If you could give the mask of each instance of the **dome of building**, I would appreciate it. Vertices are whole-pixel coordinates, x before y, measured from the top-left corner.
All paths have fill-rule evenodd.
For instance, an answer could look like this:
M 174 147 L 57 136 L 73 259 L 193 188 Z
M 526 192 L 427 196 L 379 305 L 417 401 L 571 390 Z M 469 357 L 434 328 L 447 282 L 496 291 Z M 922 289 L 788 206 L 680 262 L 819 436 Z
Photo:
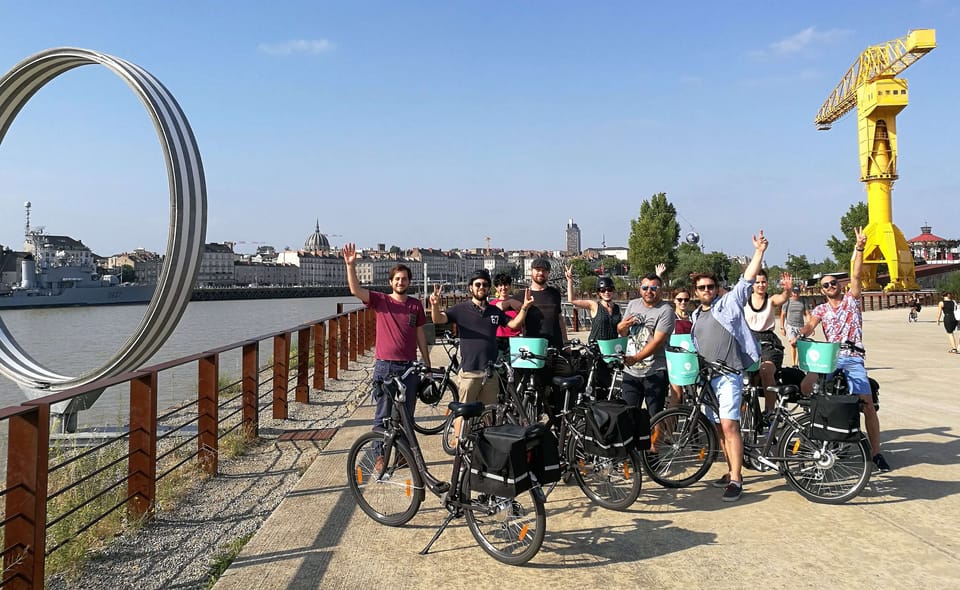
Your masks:
M 319 231 L 319 221 L 317 220 L 315 231 L 308 237 L 304 244 L 303 250 L 308 252 L 325 251 L 330 249 L 330 244 L 328 238 Z

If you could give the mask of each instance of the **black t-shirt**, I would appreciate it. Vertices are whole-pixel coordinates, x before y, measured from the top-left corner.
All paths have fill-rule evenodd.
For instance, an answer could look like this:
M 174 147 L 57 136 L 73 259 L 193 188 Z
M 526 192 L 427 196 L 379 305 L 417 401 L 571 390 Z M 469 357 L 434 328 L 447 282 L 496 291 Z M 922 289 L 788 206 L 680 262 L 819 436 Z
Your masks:
M 463 370 L 472 371 L 484 370 L 490 362 L 496 360 L 498 352 L 497 348 L 496 333 L 498 326 L 507 325 L 509 319 L 505 313 L 494 305 L 487 304 L 482 310 L 469 300 L 453 306 L 445 311 L 449 321 L 456 323 L 458 327 Z
M 524 326 L 524 336 L 532 338 L 544 338 L 548 340 L 548 346 L 559 348 L 563 347 L 561 327 L 561 305 L 562 297 L 560 291 L 553 287 L 548 287 L 541 291 L 531 290 L 530 293 L 533 299 L 533 304 L 527 311 Z

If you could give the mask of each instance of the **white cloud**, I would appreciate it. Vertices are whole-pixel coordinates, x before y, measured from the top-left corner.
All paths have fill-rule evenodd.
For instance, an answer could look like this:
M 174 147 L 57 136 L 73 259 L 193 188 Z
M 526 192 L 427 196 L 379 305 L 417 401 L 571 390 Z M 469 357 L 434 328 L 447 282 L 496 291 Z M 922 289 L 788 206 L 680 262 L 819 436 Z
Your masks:
M 257 48 L 259 52 L 269 55 L 280 56 L 304 54 L 311 55 L 326 53 L 331 51 L 336 47 L 331 41 L 324 39 L 319 39 L 315 40 L 291 40 L 274 43 L 260 43 Z
M 821 31 L 812 26 L 770 44 L 764 50 L 756 53 L 760 55 L 788 56 L 805 53 L 815 49 L 821 45 L 831 43 L 851 35 L 853 31 L 846 29 L 832 29 Z

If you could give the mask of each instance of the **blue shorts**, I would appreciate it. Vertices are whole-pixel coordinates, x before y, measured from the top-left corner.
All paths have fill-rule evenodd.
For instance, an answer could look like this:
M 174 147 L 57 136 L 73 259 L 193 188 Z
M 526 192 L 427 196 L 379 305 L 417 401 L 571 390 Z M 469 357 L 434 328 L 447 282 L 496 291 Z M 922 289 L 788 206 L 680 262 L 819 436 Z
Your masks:
M 837 361 L 837 369 L 843 370 L 847 380 L 848 390 L 850 394 L 859 395 L 873 395 L 870 386 L 864 364 L 864 358 L 857 356 L 840 356 Z
M 714 377 L 710 382 L 719 402 L 719 418 L 710 406 L 704 406 L 704 412 L 708 419 L 717 424 L 720 419 L 739 421 L 741 416 L 743 377 L 738 373 L 733 375 L 725 374 Z

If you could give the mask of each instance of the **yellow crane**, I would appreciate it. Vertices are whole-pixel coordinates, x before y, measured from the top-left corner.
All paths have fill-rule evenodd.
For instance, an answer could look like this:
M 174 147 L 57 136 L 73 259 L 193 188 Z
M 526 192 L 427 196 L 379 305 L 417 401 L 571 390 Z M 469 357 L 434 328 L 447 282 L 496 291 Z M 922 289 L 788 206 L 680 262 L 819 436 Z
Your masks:
M 896 115 L 908 104 L 907 81 L 896 76 L 936 47 L 935 30 L 919 29 L 910 32 L 904 37 L 869 47 L 860 55 L 821 107 L 815 119 L 817 129 L 826 130 L 835 122 L 855 108 L 857 109 L 861 177 L 860 181 L 866 183 L 869 221 L 865 229 L 867 240 L 864 254 L 863 285 L 864 290 L 880 290 L 877 281 L 877 265 L 887 263 L 891 281 L 884 287 L 888 292 L 920 289 L 915 277 L 913 256 L 902 232 L 892 223 L 891 186 L 897 178 L 897 146 Z

